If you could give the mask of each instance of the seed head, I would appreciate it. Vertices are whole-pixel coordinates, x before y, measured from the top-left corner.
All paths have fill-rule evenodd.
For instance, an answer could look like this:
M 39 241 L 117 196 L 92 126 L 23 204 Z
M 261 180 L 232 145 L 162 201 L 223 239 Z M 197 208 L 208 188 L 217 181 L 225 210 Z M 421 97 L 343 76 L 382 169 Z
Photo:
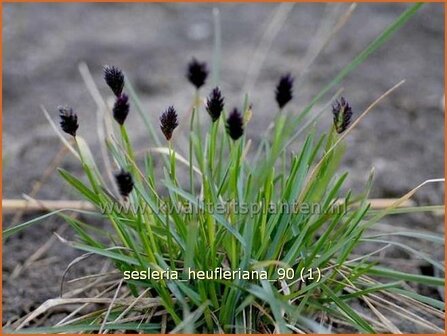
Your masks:
M 203 86 L 205 82 L 208 75 L 208 71 L 207 66 L 205 62 L 200 62 L 193 58 L 189 64 L 188 66 L 187 77 L 190 82 L 198 89 L 202 86 Z
M 173 106 L 171 106 L 161 115 L 160 120 L 160 127 L 163 133 L 168 141 L 171 139 L 173 131 L 178 125 L 178 119 L 176 111 Z
M 344 97 L 341 97 L 340 100 L 336 100 L 332 106 L 333 120 L 335 129 L 339 134 L 345 131 L 348 127 L 350 123 L 353 112 L 351 107 Z
M 293 78 L 290 74 L 286 74 L 280 78 L 279 82 L 276 88 L 276 100 L 280 108 L 282 109 L 293 97 L 292 88 L 293 90 L 293 83 L 294 79 Z
M 237 109 L 238 108 L 234 108 L 232 112 L 230 114 L 227 120 L 226 127 L 227 132 L 232 139 L 235 140 L 239 139 L 243 134 L 244 131 L 243 126 L 243 118 L 241 114 Z
M 68 106 L 58 106 L 59 114 L 61 119 L 60 124 L 61 127 L 64 132 L 69 134 L 73 136 L 74 137 L 76 136 L 76 132 L 79 126 L 78 123 L 78 119 L 76 114 L 74 113 L 72 108 Z
M 129 107 L 128 96 L 125 94 L 121 94 L 116 100 L 114 105 L 113 108 L 113 116 L 116 121 L 121 125 L 123 125 L 126 119 L 129 112 Z
M 121 70 L 118 68 L 114 66 L 105 65 L 104 68 L 104 78 L 107 84 L 111 89 L 117 98 L 121 95 L 124 85 L 124 76 Z
M 129 195 L 132 190 L 134 185 L 132 177 L 130 173 L 123 170 L 122 170 L 116 174 L 115 175 L 116 182 L 118 186 L 119 191 L 121 195 L 121 196 L 126 197 Z
M 213 122 L 217 121 L 219 118 L 223 110 L 224 106 L 224 98 L 221 93 L 221 92 L 218 87 L 217 87 L 212 90 L 212 91 L 210 95 L 207 99 L 206 105 L 206 109 L 210 116 Z

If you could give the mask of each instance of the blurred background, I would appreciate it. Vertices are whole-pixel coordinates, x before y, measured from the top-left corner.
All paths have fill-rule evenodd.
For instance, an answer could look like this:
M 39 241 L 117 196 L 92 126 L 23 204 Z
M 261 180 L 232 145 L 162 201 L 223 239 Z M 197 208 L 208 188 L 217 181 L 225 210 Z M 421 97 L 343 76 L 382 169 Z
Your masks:
M 220 83 L 229 107 L 242 105 L 243 93 L 248 92 L 253 106 L 253 116 L 247 131 L 255 143 L 275 115 L 274 88 L 280 75 L 290 71 L 297 79 L 294 101 L 287 108 L 298 113 L 332 78 L 407 8 L 409 4 L 359 4 L 354 8 L 347 4 L 35 4 L 3 4 L 3 198 L 20 198 L 24 193 L 28 195 L 62 146 L 40 110 L 41 103 L 47 108 L 54 120 L 58 120 L 57 105 L 69 104 L 78 112 L 80 124 L 79 134 L 86 138 L 96 154 L 99 150 L 96 123 L 96 106 L 79 73 L 78 66 L 81 61 L 87 64 L 102 94 L 109 99 L 111 93 L 102 80 L 102 66 L 107 63 L 122 68 L 140 96 L 147 114 L 158 126 L 158 116 L 168 105 L 175 105 L 181 115 L 185 115 L 191 104 L 193 89 L 185 78 L 186 66 L 193 56 L 211 65 L 213 54 L 213 8 L 218 8 L 222 32 L 221 69 Z M 347 138 L 348 152 L 342 168 L 349 171 L 348 186 L 360 191 L 372 166 L 376 168 L 373 197 L 399 197 L 428 178 L 438 178 L 444 175 L 444 11 L 444 4 L 426 4 L 409 22 L 315 107 L 315 114 L 340 87 L 353 107 L 355 117 L 386 90 L 404 78 L 406 83 L 377 106 Z M 61 229 L 62 222 L 52 219 L 10 239 L 3 246 L 3 301 L 4 321 L 22 315 L 47 299 L 57 295 L 61 271 L 79 253 L 57 242 L 49 244 L 30 266 L 26 264 L 29 257 L 47 243 L 53 232 Z M 77 195 L 69 190 L 54 171 L 36 195 L 41 199 L 76 199 Z M 443 218 L 432 213 L 400 218 L 399 225 L 437 232 L 443 232 Z M 139 149 L 151 146 L 139 116 L 131 111 L 127 123 L 134 145 Z M 417 204 L 442 204 L 444 195 L 442 183 L 425 187 L 415 197 Z M 67 155 L 59 165 L 71 171 L 80 172 L 79 164 Z M 86 263 L 73 273 L 88 274 L 96 265 Z M 333 117 L 329 108 L 321 125 L 329 127 Z M 3 228 L 11 226 L 13 215 L 3 215 Z M 206 96 L 212 87 L 210 79 L 202 92 Z M 179 136 L 176 146 L 181 147 L 183 142 Z M 324 50 L 311 62 L 324 44 Z

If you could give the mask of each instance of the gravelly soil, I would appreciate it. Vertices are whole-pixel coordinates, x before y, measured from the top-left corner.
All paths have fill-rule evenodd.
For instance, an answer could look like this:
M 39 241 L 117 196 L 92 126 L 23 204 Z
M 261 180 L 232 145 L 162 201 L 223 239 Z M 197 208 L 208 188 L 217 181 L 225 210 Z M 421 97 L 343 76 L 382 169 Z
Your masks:
M 16 198 L 30 191 L 32 183 L 39 178 L 61 145 L 38 108 L 43 103 L 57 120 L 56 105 L 70 103 L 79 113 L 81 126 L 79 132 L 98 151 L 95 127 L 95 105 L 84 85 L 77 68 L 79 62 L 86 61 L 103 94 L 110 94 L 101 79 L 102 64 L 116 64 L 123 68 L 134 83 L 153 121 L 167 105 L 175 104 L 183 114 L 188 109 L 192 90 L 184 78 L 185 66 L 192 56 L 210 61 L 212 57 L 212 6 L 185 4 L 4 4 L 3 23 L 4 54 L 3 59 L 3 198 Z M 377 168 L 373 197 L 398 197 L 427 178 L 443 177 L 444 111 L 441 102 L 444 89 L 443 4 L 427 4 L 409 23 L 344 81 L 341 86 L 358 114 L 376 98 L 403 78 L 407 82 L 365 118 L 348 139 L 348 153 L 343 165 L 350 171 L 349 186 L 355 189 L 361 188 L 371 167 Z M 13 281 L 9 277 L 15 266 L 25 261 L 62 224 L 54 219 L 48 221 L 4 243 L 3 272 L 4 321 L 23 314 L 47 299 L 57 295 L 60 276 L 67 263 L 79 254 L 58 242 L 37 262 Z M 278 76 L 287 70 L 298 76 L 303 70 L 304 56 L 322 20 L 328 12 L 338 8 L 321 4 L 296 4 L 270 49 L 250 95 L 255 112 L 248 133 L 255 141 L 271 120 L 274 109 L 273 89 Z M 297 111 L 345 65 L 403 11 L 406 4 L 359 4 L 349 21 L 329 43 L 327 47 L 308 71 L 297 91 L 293 106 Z M 222 59 L 222 87 L 230 106 L 241 103 L 246 70 L 253 58 L 253 53 L 277 5 L 220 4 L 223 42 Z M 442 232 L 442 217 L 419 215 L 402 218 L 398 223 L 413 228 L 421 227 L 434 232 Z M 45 199 L 74 198 L 55 173 L 44 186 L 38 196 Z M 415 198 L 421 204 L 437 204 L 443 201 L 443 185 L 426 186 Z M 128 120 L 134 143 L 140 148 L 150 145 L 138 117 L 132 114 Z M 74 274 L 87 274 L 95 269 L 95 264 L 90 262 L 78 267 Z M 63 163 L 65 169 L 80 171 L 75 161 L 67 157 Z M 3 216 L 3 227 L 9 226 L 11 216 Z M 323 124 L 330 122 L 330 110 Z M 63 235 L 70 237 L 69 229 Z

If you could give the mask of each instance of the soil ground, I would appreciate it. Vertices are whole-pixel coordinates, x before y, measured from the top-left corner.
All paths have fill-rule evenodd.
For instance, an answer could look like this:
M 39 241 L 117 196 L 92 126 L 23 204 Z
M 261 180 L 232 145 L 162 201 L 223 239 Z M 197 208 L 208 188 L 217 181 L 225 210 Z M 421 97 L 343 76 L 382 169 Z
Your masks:
M 56 105 L 71 104 L 78 113 L 81 125 L 79 133 L 91 144 L 94 152 L 98 152 L 94 103 L 83 83 L 78 71 L 78 63 L 86 61 L 103 95 L 110 94 L 102 80 L 102 64 L 120 65 L 132 81 L 154 123 L 163 109 L 174 103 L 182 114 L 188 110 L 193 90 L 184 78 L 185 66 L 192 56 L 211 62 L 213 41 L 212 4 L 3 4 L 3 198 L 20 198 L 23 193 L 29 193 L 34 182 L 38 180 L 61 146 L 38 106 L 42 103 L 57 120 Z M 444 108 L 441 103 L 444 91 L 444 4 L 426 4 L 407 25 L 343 81 L 344 94 L 352 104 L 355 113 L 360 113 L 376 98 L 400 80 L 405 79 L 406 83 L 371 112 L 348 138 L 348 152 L 342 167 L 350 172 L 348 186 L 359 191 L 364 184 L 371 166 L 375 166 L 376 176 L 372 197 L 398 197 L 426 179 L 442 177 L 444 170 Z M 37 261 L 12 278 L 14 268 L 23 263 L 63 225 L 59 220 L 50 219 L 4 242 L 3 251 L 3 322 L 22 316 L 46 300 L 58 295 L 61 275 L 67 264 L 81 254 L 56 241 Z M 266 56 L 254 86 L 249 93 L 255 111 L 247 133 L 256 141 L 270 121 L 275 110 L 273 90 L 279 75 L 288 71 L 297 77 L 304 69 L 306 53 L 322 21 L 329 19 L 334 11 L 343 12 L 348 5 L 296 4 L 290 11 L 284 24 Z M 359 4 L 348 22 L 329 42 L 324 51 L 306 73 L 290 108 L 298 111 L 356 55 L 408 6 L 404 4 Z M 241 104 L 246 71 L 253 59 L 254 51 L 277 8 L 276 4 L 219 4 L 222 27 L 222 87 L 229 106 Z M 443 218 L 431 214 L 388 218 L 385 223 L 443 234 Z M 76 197 L 54 172 L 37 195 L 42 199 L 72 199 Z M 441 204 L 444 196 L 442 183 L 425 187 L 415 197 L 417 204 Z M 150 146 L 138 116 L 131 114 L 128 119 L 132 140 L 139 149 Z M 97 272 L 98 261 L 90 260 L 79 264 L 69 277 Z M 60 165 L 71 171 L 79 172 L 79 165 L 67 156 Z M 442 262 L 444 256 L 430 247 L 414 243 L 416 249 L 426 249 Z M 9 227 L 12 216 L 3 215 L 3 228 Z M 329 110 L 324 124 L 329 125 L 331 118 Z M 406 258 L 398 250 L 393 257 Z M 71 234 L 68 228 L 62 235 L 69 238 Z

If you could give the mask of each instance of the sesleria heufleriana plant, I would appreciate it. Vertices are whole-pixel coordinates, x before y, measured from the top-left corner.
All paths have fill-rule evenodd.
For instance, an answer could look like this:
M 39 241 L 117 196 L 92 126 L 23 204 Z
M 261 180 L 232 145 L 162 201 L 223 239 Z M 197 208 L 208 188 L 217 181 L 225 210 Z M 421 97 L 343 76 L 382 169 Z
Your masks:
M 428 286 L 443 286 L 444 278 L 405 273 L 371 263 L 368 259 L 394 243 L 367 234 L 366 230 L 390 213 L 424 211 L 428 208 L 396 209 L 418 189 L 416 188 L 385 210 L 371 210 L 368 200 L 372 174 L 363 193 L 341 192 L 348 176 L 337 171 L 344 152 L 344 138 L 369 109 L 360 114 L 342 96 L 324 111 L 324 117 L 333 119 L 333 126 L 321 135 L 313 125 L 318 116 L 306 123 L 305 118 L 317 101 L 386 40 L 413 15 L 420 5 L 414 5 L 391 25 L 304 108 L 293 106 L 293 77 L 289 74 L 281 77 L 273 94 L 278 106 L 270 128 L 265 131 L 256 150 L 245 133 L 255 115 L 246 96 L 243 106 L 228 108 L 219 85 L 208 92 L 204 88 L 209 72 L 206 64 L 193 59 L 188 67 L 187 78 L 194 87 L 187 145 L 174 142 L 180 121 L 174 106 L 167 107 L 159 117 L 159 130 L 154 129 L 130 83 L 118 67 L 104 66 L 104 78 L 116 99 L 108 115 L 115 120 L 114 134 L 105 138 L 109 155 L 114 159 L 115 179 L 107 181 L 85 142 L 76 132 L 83 124 L 70 107 L 60 107 L 61 129 L 75 141 L 66 143 L 82 164 L 87 182 L 60 168 L 60 175 L 87 200 L 93 204 L 110 225 L 103 229 L 63 214 L 78 235 L 75 242 L 63 241 L 76 249 L 108 258 L 119 272 L 115 277 L 108 307 L 45 330 L 54 332 L 132 330 L 143 332 L 198 332 L 203 333 L 306 332 L 355 331 L 368 333 L 401 331 L 395 322 L 397 318 L 429 331 L 440 331 L 438 326 L 421 312 L 439 320 L 444 303 L 414 292 L 407 283 L 418 283 Z M 140 167 L 126 128 L 126 118 L 134 116 L 132 111 L 138 111 L 147 127 L 151 142 L 158 146 L 144 155 L 144 164 Z M 364 242 L 379 243 L 377 250 L 365 255 L 352 254 Z M 414 252 L 442 271 L 442 265 L 421 253 Z M 38 220 L 4 231 L 6 237 Z M 289 146 L 294 140 L 302 142 L 296 154 L 289 151 Z M 189 180 L 179 179 L 178 170 L 186 170 Z M 155 169 L 154 160 L 162 161 L 162 171 Z M 178 148 L 189 151 L 187 159 L 179 154 Z M 443 244 L 437 237 L 425 235 L 426 239 Z

